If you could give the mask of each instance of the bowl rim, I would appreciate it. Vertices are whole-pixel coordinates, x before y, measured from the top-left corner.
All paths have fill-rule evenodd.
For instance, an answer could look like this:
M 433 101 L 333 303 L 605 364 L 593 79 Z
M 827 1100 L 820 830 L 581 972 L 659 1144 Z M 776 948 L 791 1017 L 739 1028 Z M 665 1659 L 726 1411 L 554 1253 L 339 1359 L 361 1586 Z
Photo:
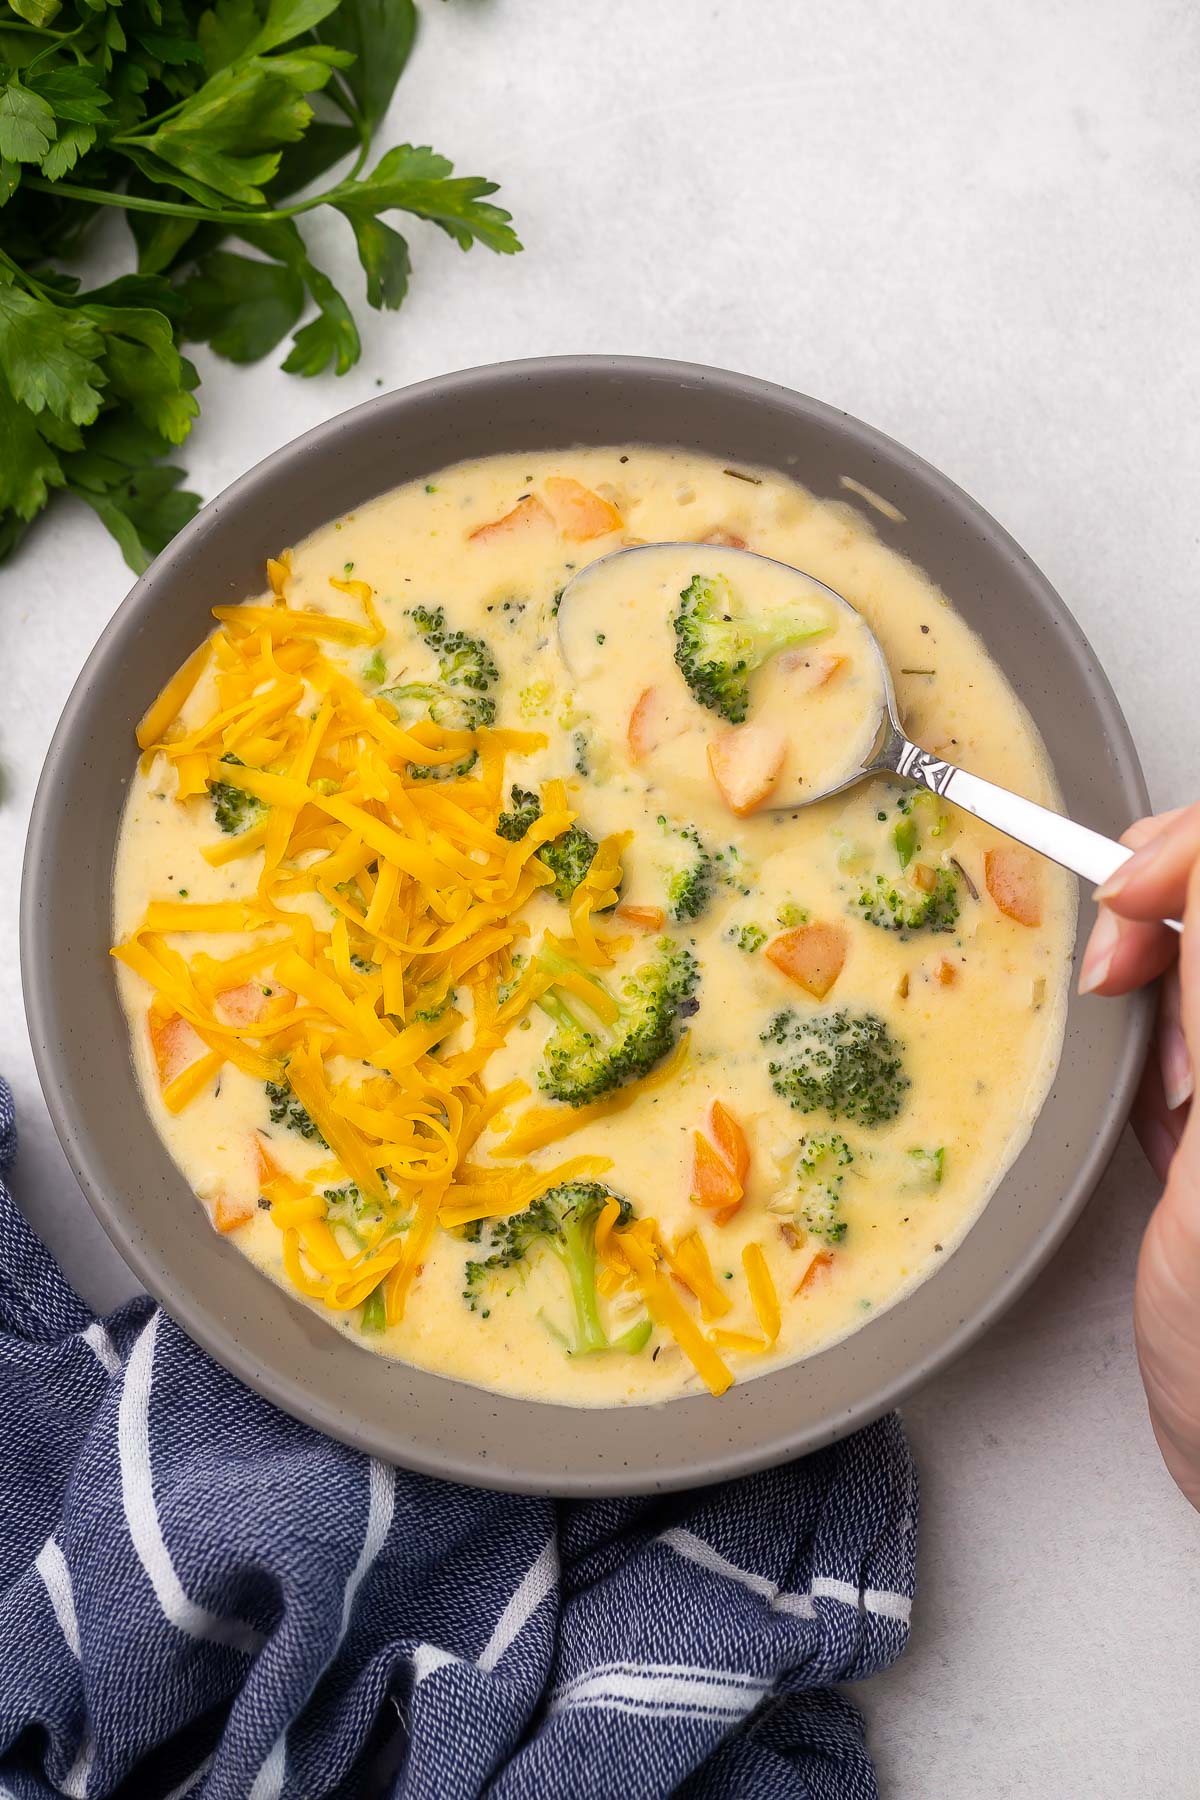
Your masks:
M 1086 659 L 1094 707 L 1108 742 L 1124 754 L 1124 776 L 1145 812 L 1150 800 L 1141 764 L 1114 690 L 1079 624 L 1047 578 L 1006 529 L 956 483 L 907 446 L 836 406 L 752 375 L 681 360 L 615 355 L 575 354 L 506 360 L 441 374 L 372 397 L 323 421 L 263 457 L 206 504 L 140 576 L 104 626 L 72 687 L 52 737 L 33 800 L 22 869 L 19 931 L 22 989 L 35 1066 L 55 1132 L 83 1195 L 122 1259 L 164 1310 L 215 1360 L 265 1398 L 332 1437 L 395 1462 L 398 1441 L 357 1423 L 288 1371 L 254 1364 L 226 1321 L 184 1284 L 164 1276 L 160 1260 L 138 1233 L 125 1227 L 73 1112 L 63 1039 L 45 971 L 49 929 L 35 896 L 60 797 L 69 781 L 76 726 L 92 681 L 114 643 L 136 632 L 142 615 L 155 607 L 226 506 L 244 501 L 284 463 L 334 450 L 340 435 L 396 414 L 431 394 L 448 401 L 501 384 L 557 375 L 587 380 L 618 376 L 703 384 L 707 389 L 772 403 L 831 426 L 866 452 L 901 464 L 942 502 L 951 504 L 1020 569 L 1078 655 Z M 1102 1123 L 1079 1156 L 1072 1179 L 1050 1217 L 981 1303 L 946 1331 L 934 1348 L 885 1375 L 844 1414 L 818 1425 L 774 1427 L 754 1448 L 736 1444 L 637 1478 L 613 1469 L 565 1471 L 554 1483 L 514 1468 L 483 1464 L 451 1445 L 429 1454 L 405 1444 L 402 1465 L 430 1476 L 513 1492 L 585 1497 L 677 1489 L 751 1473 L 811 1452 L 873 1421 L 947 1367 L 996 1323 L 1039 1274 L 1072 1230 L 1116 1149 L 1141 1070 L 1153 1020 L 1153 994 L 1146 990 L 1129 998 L 1115 1084 Z

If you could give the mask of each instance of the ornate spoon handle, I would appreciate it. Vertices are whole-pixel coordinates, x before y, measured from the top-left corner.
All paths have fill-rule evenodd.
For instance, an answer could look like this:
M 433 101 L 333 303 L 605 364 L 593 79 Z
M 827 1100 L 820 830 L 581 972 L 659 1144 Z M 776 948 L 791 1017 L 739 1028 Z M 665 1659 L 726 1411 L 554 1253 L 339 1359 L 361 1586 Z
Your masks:
M 1104 881 L 1133 854 L 1127 847 L 1007 790 L 941 760 L 903 738 L 888 754 L 888 763 L 900 775 L 927 788 L 1096 885 Z M 1174 931 L 1183 930 L 1179 921 L 1165 920 Z

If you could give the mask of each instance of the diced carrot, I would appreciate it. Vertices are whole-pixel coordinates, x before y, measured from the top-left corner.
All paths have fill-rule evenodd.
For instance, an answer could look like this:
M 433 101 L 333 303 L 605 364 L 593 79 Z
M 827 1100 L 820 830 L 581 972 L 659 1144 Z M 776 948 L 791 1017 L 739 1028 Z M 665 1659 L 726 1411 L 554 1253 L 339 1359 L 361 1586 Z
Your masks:
M 739 1184 L 744 1187 L 750 1164 L 749 1146 L 744 1132 L 738 1121 L 720 1101 L 714 1100 L 711 1105 L 707 1122 L 709 1135 Z
M 832 1267 L 834 1260 L 834 1254 L 826 1249 L 815 1253 L 793 1293 L 798 1295 L 814 1284 L 818 1278 Z
M 228 1233 L 248 1221 L 253 1215 L 254 1207 L 248 1203 L 231 1200 L 222 1193 L 216 1199 L 213 1210 L 213 1221 L 218 1231 Z
M 661 907 L 623 903 L 615 909 L 615 917 L 641 930 L 650 931 L 661 930 L 665 923 L 665 913 Z
M 468 534 L 469 542 L 488 542 L 523 536 L 532 530 L 551 525 L 553 521 L 547 509 L 536 496 L 528 495 L 506 514 L 495 520 L 481 525 Z
M 848 935 L 844 927 L 836 924 L 814 923 L 785 931 L 772 940 L 765 949 L 766 959 L 784 975 L 818 999 L 824 999 L 837 980 L 845 963 L 848 946 Z
M 639 764 L 663 741 L 665 730 L 664 704 L 659 689 L 650 686 L 641 693 L 631 713 L 627 729 L 628 750 L 632 761 Z
M 708 756 L 711 773 L 724 801 L 738 817 L 748 816 L 764 803 L 778 780 L 787 753 L 787 741 L 780 732 L 764 724 L 748 723 L 724 732 L 709 742 Z
M 261 1020 L 267 1010 L 267 999 L 263 993 L 261 983 L 248 981 L 240 986 L 228 989 L 217 996 L 221 1010 L 230 1023 L 237 1025 L 255 1023 Z
M 263 1144 L 262 1139 L 255 1133 L 252 1140 L 256 1158 L 256 1175 L 260 1185 L 279 1176 L 283 1171 L 270 1155 Z
M 1026 927 L 1038 927 L 1043 921 L 1040 873 L 1032 856 L 1016 845 L 1004 845 L 999 848 L 986 850 L 984 860 L 985 882 L 989 893 L 1001 912 Z
M 917 863 L 909 871 L 909 878 L 918 889 L 926 893 L 931 893 L 935 890 L 937 882 L 936 872 L 929 864 Z
M 692 1201 L 705 1209 L 737 1209 L 743 1197 L 743 1189 L 732 1169 L 718 1150 L 702 1132 L 695 1132 L 693 1136 Z
M 813 691 L 825 686 L 838 676 L 847 664 L 846 657 L 818 651 L 797 649 L 785 652 L 777 659 L 777 666 L 791 677 L 789 692 L 803 693 Z
M 623 520 L 617 509 L 601 497 L 571 477 L 551 476 L 545 482 L 546 500 L 558 528 L 563 535 L 576 541 L 586 541 L 609 534 L 622 528 Z
M 958 966 L 944 957 L 937 963 L 936 978 L 939 984 L 945 986 L 953 985 L 957 981 Z
M 722 528 L 718 528 L 709 533 L 700 541 L 706 544 L 743 550 L 747 548 L 746 540 L 740 536 Z
M 161 1088 L 165 1089 L 206 1050 L 203 1042 L 189 1024 L 177 1014 L 163 1015 L 152 1006 L 148 1018 L 152 1049 Z

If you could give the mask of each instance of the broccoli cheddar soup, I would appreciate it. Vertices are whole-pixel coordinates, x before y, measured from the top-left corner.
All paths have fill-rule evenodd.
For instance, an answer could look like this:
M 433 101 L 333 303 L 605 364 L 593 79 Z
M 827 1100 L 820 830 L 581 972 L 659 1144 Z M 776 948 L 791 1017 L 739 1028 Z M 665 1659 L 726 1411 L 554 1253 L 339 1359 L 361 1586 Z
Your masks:
M 459 465 L 373 501 L 267 561 L 262 595 L 214 610 L 215 629 L 147 708 L 115 865 L 114 954 L 138 1074 L 153 1123 L 219 1233 L 361 1346 L 488 1388 L 573 1405 L 615 1405 L 725 1389 L 862 1327 L 953 1251 L 1028 1135 L 1060 1054 L 1075 910 L 1070 879 L 926 792 L 874 777 L 798 811 L 787 805 L 844 780 L 871 746 L 884 678 L 862 618 L 883 644 L 908 734 L 931 750 L 1051 806 L 1057 789 L 1035 728 L 1003 676 L 942 594 L 846 504 L 820 501 L 777 473 L 634 446 L 500 457 Z M 737 554 L 744 547 L 808 574 L 809 584 Z

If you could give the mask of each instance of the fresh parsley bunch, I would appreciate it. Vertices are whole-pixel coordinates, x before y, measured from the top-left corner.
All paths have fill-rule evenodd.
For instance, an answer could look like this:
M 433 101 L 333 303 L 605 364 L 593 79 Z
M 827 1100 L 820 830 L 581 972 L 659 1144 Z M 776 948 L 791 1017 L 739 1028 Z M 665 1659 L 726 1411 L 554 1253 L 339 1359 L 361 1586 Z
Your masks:
M 258 360 L 294 329 L 311 301 L 316 315 L 296 330 L 283 369 L 306 376 L 349 370 L 361 353 L 353 313 L 335 284 L 310 259 L 298 220 L 320 205 L 337 209 L 352 229 L 371 307 L 398 308 L 407 292 L 411 265 L 406 239 L 381 215 L 402 211 L 437 224 L 465 250 L 477 241 L 502 254 L 521 249 L 507 212 L 488 202 L 496 183 L 453 175 L 453 165 L 429 148 L 399 145 L 366 170 L 373 139 L 413 45 L 417 19 L 412 0 L 67 0 L 0 0 L 0 557 L 8 553 L 57 488 L 72 492 L 92 506 L 138 571 L 195 512 L 200 500 L 180 487 L 184 472 L 162 461 L 187 436 L 197 412 L 197 374 L 178 345 L 201 340 L 235 363 Z M 86 292 L 62 267 L 83 252 L 98 221 L 113 207 L 123 214 L 133 237 L 137 271 Z M 349 157 L 344 177 L 305 198 L 293 199 Z M 254 256 L 224 247 L 232 237 Z

